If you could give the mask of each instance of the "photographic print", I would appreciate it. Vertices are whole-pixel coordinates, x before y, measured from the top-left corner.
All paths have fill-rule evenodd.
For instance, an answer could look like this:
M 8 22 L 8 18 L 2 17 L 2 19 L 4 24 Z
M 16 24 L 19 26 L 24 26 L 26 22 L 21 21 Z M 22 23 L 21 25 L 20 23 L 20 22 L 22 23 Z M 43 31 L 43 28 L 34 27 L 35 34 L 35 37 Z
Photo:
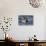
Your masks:
M 21 25 L 33 25 L 33 16 L 31 15 L 21 15 L 19 16 L 18 17 L 18 24 Z

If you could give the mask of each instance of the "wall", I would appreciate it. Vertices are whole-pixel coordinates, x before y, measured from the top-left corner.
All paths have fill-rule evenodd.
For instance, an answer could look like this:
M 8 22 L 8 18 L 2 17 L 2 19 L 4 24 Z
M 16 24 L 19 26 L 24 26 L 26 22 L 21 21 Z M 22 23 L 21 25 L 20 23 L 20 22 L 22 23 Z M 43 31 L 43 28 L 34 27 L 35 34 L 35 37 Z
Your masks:
M 45 22 L 44 27 L 45 25 L 44 32 L 44 39 L 46 39 L 46 15 L 44 20 Z
M 36 34 L 38 39 L 40 40 L 44 40 L 45 39 L 44 36 L 44 28 L 45 20 L 44 22 L 45 16 L 43 15 L 46 15 L 46 8 L 44 8 L 45 6 L 44 7 L 36 8 L 32 8 L 30 5 L 28 0 L 0 0 L 0 16 L 3 16 L 1 17 L 5 16 L 8 17 L 6 16 L 11 17 L 13 17 L 13 20 L 12 25 L 10 31 L 7 32 L 10 33 L 11 38 L 12 37 L 14 37 L 14 40 L 16 38 L 18 40 L 26 40 L 30 37 L 31 37 L 35 34 Z M 33 15 L 34 17 L 34 25 L 32 26 L 19 26 L 18 23 L 18 16 L 20 15 Z M 2 35 L 0 38 L 1 39 L 2 39 Z M 12 35 L 13 36 L 11 36 L 11 35 Z
M 32 26 L 20 26 L 18 25 L 18 21 L 16 21 L 17 19 L 17 17 L 15 17 L 13 22 L 12 29 L 11 28 L 12 32 L 10 31 L 13 36 L 15 35 L 16 39 L 22 40 L 26 39 L 25 40 L 29 39 L 29 37 L 31 37 L 35 34 L 36 34 L 38 39 L 41 40 L 45 39 L 44 38 L 44 16 L 34 16 L 34 25 Z M 16 18 L 16 19 L 15 20 L 15 18 Z M 17 22 L 14 22 L 15 21 Z M 14 32 L 13 33 L 13 31 L 14 31 Z

